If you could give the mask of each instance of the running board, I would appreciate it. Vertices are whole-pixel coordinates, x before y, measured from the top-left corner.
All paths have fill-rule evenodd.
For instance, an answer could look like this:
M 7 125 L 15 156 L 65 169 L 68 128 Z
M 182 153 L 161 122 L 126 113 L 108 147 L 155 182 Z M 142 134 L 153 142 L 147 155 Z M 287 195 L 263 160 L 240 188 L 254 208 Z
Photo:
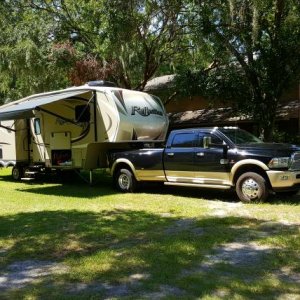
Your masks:
M 221 185 L 205 184 L 201 184 L 197 183 L 197 184 L 190 183 L 186 183 L 170 182 L 164 182 L 165 185 L 177 186 L 190 187 L 206 188 L 223 189 L 228 190 L 226 189 L 231 189 L 232 187 L 228 185 Z

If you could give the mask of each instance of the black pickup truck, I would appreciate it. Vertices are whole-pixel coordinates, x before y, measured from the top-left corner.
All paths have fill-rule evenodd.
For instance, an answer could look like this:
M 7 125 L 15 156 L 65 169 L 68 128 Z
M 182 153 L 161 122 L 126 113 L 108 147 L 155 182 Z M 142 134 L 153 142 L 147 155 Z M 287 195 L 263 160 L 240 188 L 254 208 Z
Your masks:
M 160 181 L 167 185 L 220 189 L 235 189 L 240 200 L 246 202 L 266 200 L 270 192 L 280 192 L 289 195 L 295 194 L 300 188 L 300 148 L 296 146 L 287 144 L 265 143 L 249 133 L 236 127 L 225 127 L 223 128 L 198 128 L 177 130 L 171 131 L 165 146 L 161 148 L 153 147 L 145 147 L 141 149 L 132 149 L 124 151 L 113 151 L 108 154 L 109 168 L 117 188 L 124 192 L 133 192 L 140 181 Z

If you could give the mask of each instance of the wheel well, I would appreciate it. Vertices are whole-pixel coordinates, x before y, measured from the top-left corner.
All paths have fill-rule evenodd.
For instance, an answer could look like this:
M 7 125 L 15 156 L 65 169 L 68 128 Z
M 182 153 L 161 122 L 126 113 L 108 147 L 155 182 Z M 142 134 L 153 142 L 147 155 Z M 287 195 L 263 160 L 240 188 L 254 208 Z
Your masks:
M 117 164 L 113 172 L 113 178 L 117 172 L 122 169 L 126 169 L 130 170 L 134 175 L 134 173 L 131 167 L 127 164 L 123 162 L 121 162 Z
M 235 185 L 239 177 L 243 174 L 247 172 L 252 172 L 256 173 L 260 175 L 265 179 L 267 184 L 269 188 L 271 188 L 271 184 L 265 170 L 260 167 L 256 165 L 252 165 L 251 164 L 247 165 L 244 165 L 239 168 L 238 169 L 235 173 L 233 179 L 233 181 L 234 185 Z

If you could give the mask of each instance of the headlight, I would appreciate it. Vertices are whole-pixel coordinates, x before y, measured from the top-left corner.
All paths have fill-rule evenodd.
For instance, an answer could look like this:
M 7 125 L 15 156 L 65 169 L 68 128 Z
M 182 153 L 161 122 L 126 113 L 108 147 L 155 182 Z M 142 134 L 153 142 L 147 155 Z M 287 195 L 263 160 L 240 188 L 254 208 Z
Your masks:
M 268 165 L 270 169 L 275 168 L 288 168 L 289 166 L 290 161 L 290 157 L 277 157 L 279 158 L 274 158 L 270 161 Z

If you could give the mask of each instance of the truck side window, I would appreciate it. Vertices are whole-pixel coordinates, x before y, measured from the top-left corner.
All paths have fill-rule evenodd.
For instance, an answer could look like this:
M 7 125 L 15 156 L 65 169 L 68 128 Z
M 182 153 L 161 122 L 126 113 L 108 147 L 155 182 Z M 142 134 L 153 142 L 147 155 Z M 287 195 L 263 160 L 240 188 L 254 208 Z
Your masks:
M 2 147 L 1 149 L 0 147 L 0 159 L 4 158 L 3 157 Z
M 40 118 L 35 118 L 34 121 L 34 131 L 36 135 L 40 135 L 41 133 L 41 131 Z
M 179 133 L 174 136 L 172 143 L 172 147 L 181 148 L 193 147 L 194 145 L 195 134 L 193 133 Z
M 205 136 L 210 137 L 211 139 L 211 143 L 217 145 L 222 145 L 224 144 L 223 140 L 216 136 L 217 135 L 211 134 L 200 133 L 198 139 L 198 144 L 200 148 L 204 147 L 203 142 L 204 135 Z
M 215 144 L 220 145 L 224 144 L 222 139 L 221 139 L 215 135 L 213 134 L 211 134 L 211 138 L 212 144 Z

